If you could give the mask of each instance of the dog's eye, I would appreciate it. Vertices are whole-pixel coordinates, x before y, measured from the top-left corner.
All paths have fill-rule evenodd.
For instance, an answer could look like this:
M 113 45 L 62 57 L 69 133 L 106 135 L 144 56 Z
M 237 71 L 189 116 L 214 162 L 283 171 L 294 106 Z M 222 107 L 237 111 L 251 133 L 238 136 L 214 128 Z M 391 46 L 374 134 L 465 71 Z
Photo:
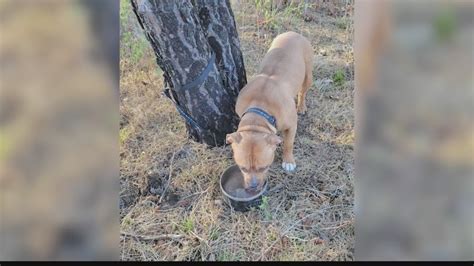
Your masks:
M 257 172 L 262 172 L 266 171 L 269 167 L 270 166 L 265 166 L 267 167 L 264 167 L 257 169 Z
M 241 167 L 241 169 L 240 167 L 241 171 L 247 173 L 248 171 L 248 169 Z

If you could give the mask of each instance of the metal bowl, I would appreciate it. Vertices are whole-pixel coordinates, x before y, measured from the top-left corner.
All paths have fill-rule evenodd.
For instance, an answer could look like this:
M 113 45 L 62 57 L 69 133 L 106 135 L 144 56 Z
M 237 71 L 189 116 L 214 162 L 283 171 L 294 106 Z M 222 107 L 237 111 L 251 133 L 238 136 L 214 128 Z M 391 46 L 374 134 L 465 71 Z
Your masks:
M 261 190 L 255 193 L 251 193 L 245 190 L 244 185 L 244 178 L 242 173 L 237 165 L 233 165 L 226 169 L 222 174 L 220 180 L 220 186 L 221 190 L 225 197 L 227 202 L 237 211 L 245 212 L 249 210 L 253 207 L 257 207 L 261 204 L 263 195 L 267 192 L 267 188 L 268 184 L 265 182 Z

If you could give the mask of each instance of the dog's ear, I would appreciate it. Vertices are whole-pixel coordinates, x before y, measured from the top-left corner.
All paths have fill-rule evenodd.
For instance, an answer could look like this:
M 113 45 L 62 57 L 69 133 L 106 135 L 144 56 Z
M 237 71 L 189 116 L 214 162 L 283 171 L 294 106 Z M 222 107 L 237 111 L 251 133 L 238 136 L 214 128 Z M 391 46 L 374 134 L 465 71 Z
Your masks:
M 226 142 L 227 144 L 238 143 L 241 141 L 242 137 L 242 135 L 238 132 L 233 132 L 235 133 L 227 134 L 226 137 Z
M 277 145 L 281 143 L 282 141 L 282 139 L 278 136 L 275 134 L 270 134 L 266 136 L 266 139 L 269 144 L 273 145 Z

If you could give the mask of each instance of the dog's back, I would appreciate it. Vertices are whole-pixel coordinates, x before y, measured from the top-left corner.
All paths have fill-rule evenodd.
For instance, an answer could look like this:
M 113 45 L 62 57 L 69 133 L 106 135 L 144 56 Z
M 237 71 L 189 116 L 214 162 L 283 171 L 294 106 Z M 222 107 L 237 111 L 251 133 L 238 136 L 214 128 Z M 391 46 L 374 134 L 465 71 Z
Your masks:
M 259 74 L 261 74 L 276 78 L 285 77 L 285 80 L 277 80 L 278 82 L 287 83 L 294 89 L 294 96 L 301 87 L 304 81 L 307 67 L 312 68 L 312 64 L 313 54 L 310 42 L 303 36 L 294 32 L 287 32 L 277 36 L 272 43 L 260 66 Z
M 240 93 L 236 105 L 236 112 L 240 115 L 244 112 L 249 105 L 265 105 L 270 111 L 274 111 L 276 116 L 286 108 L 291 108 L 294 104 L 293 100 L 303 88 L 308 88 L 312 83 L 313 52 L 310 42 L 303 36 L 294 32 L 287 32 L 279 35 L 274 39 L 268 51 L 264 57 L 257 75 L 249 81 Z

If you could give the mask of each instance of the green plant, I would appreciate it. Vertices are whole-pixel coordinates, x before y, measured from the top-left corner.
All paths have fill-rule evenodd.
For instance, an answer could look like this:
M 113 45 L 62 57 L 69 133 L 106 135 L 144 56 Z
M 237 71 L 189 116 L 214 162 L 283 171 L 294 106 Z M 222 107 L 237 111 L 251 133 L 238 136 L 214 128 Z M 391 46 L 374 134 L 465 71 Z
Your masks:
M 443 41 L 448 40 L 452 38 L 455 32 L 457 27 L 456 20 L 456 16 L 455 12 L 451 9 L 445 8 L 447 9 L 442 10 L 434 19 L 434 23 L 433 24 L 437 39 Z
M 303 17 L 305 1 L 297 4 L 291 2 L 287 4 L 281 8 L 277 9 L 272 0 L 255 0 L 254 2 L 257 13 L 257 23 L 262 25 L 263 27 L 267 29 L 280 31 L 283 28 L 291 21 L 295 19 L 296 17 L 301 18 Z
M 261 205 L 260 203 L 259 208 L 262 212 L 266 220 L 271 220 L 272 218 L 272 217 L 269 206 L 268 197 L 263 195 Z
M 338 86 L 342 86 L 345 82 L 345 77 L 344 70 L 340 69 L 339 69 L 334 74 L 332 78 L 335 85 Z
M 263 21 L 261 22 L 264 27 L 272 29 L 277 25 L 276 21 L 276 17 L 277 11 L 276 9 L 272 7 L 272 1 L 270 0 L 255 0 L 255 4 L 258 16 L 262 15 L 263 17 Z
M 219 232 L 217 228 L 212 228 L 210 233 L 209 238 L 214 241 L 215 240 L 217 240 L 219 236 Z
M 136 37 L 135 42 L 133 42 L 130 48 L 131 50 L 131 57 L 133 61 L 133 62 L 137 63 L 144 55 L 148 44 L 146 40 L 143 36 L 141 36 L 137 38 Z
M 341 29 L 345 29 L 344 30 L 348 28 L 348 24 L 349 24 L 348 20 L 344 17 L 339 17 L 336 21 L 336 26 Z
M 122 225 L 126 225 L 128 226 L 132 224 L 132 219 L 128 217 L 125 217 L 122 221 Z
M 120 22 L 121 26 L 125 25 L 128 21 L 131 11 L 130 5 L 130 1 L 126 0 L 121 0 L 120 3 Z
M 128 128 L 122 128 L 121 130 L 120 128 L 119 134 L 120 144 L 123 144 L 128 138 L 130 134 L 130 132 Z
M 225 251 L 223 251 L 219 253 L 217 257 L 217 261 L 233 261 L 235 260 L 233 254 L 229 253 L 231 252 Z
M 188 233 L 191 232 L 194 228 L 194 221 L 190 218 L 186 218 L 183 222 L 181 228 L 182 226 L 182 230 L 186 233 Z
M 132 8 L 129 1 L 125 0 L 121 0 L 120 5 L 120 48 L 121 56 L 130 59 L 134 63 L 138 63 L 142 59 L 146 52 L 149 47 L 149 44 L 141 30 L 137 31 L 134 31 L 134 28 L 139 28 L 137 20 L 133 16 Z
M 245 254 L 241 251 L 237 251 L 236 253 L 226 250 L 220 251 L 216 259 L 218 261 L 242 261 L 245 256 Z
M 277 240 L 277 236 L 275 232 L 272 231 L 269 235 L 268 238 L 268 240 L 272 242 L 276 240 Z

